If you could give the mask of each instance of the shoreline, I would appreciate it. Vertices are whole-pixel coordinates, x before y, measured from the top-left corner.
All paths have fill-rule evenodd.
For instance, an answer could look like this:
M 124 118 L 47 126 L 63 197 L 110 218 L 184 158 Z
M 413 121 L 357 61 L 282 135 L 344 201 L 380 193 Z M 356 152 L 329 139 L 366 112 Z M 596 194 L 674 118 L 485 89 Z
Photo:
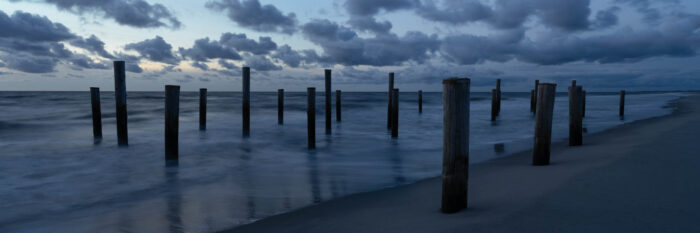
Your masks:
M 353 194 L 277 215 L 267 217 L 252 223 L 235 227 L 221 232 L 418 232 L 448 231 L 459 229 L 469 229 L 462 227 L 491 225 L 526 208 L 539 198 L 567 186 L 569 180 L 594 169 L 608 166 L 625 157 L 628 147 L 611 145 L 612 141 L 627 137 L 641 137 L 629 132 L 652 126 L 687 115 L 688 111 L 692 114 L 700 115 L 700 111 L 694 111 L 696 106 L 688 102 L 700 99 L 697 94 L 678 98 L 667 105 L 674 109 L 671 114 L 630 122 L 598 132 L 584 135 L 584 145 L 580 147 L 567 147 L 565 138 L 552 143 L 552 162 L 550 166 L 539 169 L 530 165 L 530 158 L 532 149 L 511 153 L 498 158 L 470 165 L 469 208 L 465 211 L 449 215 L 439 213 L 440 192 L 441 177 L 429 178 L 410 184 L 374 191 Z M 574 154 L 579 155 L 568 157 L 564 154 Z M 655 132 L 646 132 L 645 137 Z M 600 154 L 612 154 L 614 156 L 604 156 Z M 468 217 L 461 219 L 455 216 Z

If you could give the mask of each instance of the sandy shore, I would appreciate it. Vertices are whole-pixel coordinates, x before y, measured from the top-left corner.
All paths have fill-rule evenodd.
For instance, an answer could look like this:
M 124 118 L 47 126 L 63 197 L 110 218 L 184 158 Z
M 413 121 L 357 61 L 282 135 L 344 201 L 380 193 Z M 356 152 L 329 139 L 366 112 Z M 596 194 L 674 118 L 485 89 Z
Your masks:
M 525 151 L 512 156 L 470 166 L 469 210 L 449 215 L 440 213 L 440 178 L 432 178 L 413 184 L 380 191 L 352 195 L 265 219 L 224 232 L 435 232 L 700 232 L 700 139 L 700 96 L 684 97 L 676 103 L 678 109 L 673 115 L 630 123 L 598 134 L 584 135 L 584 146 L 572 148 L 562 143 L 555 143 L 552 148 L 552 165 L 544 167 L 531 166 L 531 151 Z

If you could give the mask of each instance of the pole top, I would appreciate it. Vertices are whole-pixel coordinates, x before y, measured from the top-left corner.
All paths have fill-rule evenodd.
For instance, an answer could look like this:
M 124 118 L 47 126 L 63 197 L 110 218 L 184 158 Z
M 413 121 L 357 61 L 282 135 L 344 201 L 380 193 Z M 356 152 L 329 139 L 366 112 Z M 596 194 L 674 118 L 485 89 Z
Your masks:
M 470 79 L 468 78 L 461 78 L 451 77 L 453 78 L 444 79 L 442 83 L 445 84 L 468 84 L 470 83 Z
M 180 88 L 180 86 L 178 85 L 165 85 L 166 88 Z
M 555 83 L 540 83 L 538 85 L 554 86 L 558 85 Z
M 313 87 L 308 87 L 307 90 L 314 90 L 317 88 Z
M 99 90 L 99 87 L 90 87 L 90 89 L 95 89 Z

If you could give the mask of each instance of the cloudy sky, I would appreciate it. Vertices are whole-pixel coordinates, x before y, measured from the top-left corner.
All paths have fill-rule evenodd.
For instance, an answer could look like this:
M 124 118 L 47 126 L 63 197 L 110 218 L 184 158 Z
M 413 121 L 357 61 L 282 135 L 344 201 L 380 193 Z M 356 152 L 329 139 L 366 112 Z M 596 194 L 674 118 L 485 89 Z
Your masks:
M 127 85 L 129 90 L 162 90 L 164 84 L 180 84 L 185 91 L 204 87 L 214 91 L 240 91 L 240 68 L 249 65 L 252 70 L 252 90 L 267 91 L 283 88 L 297 92 L 311 86 L 322 86 L 323 69 L 333 69 L 334 88 L 349 91 L 385 91 L 387 72 L 395 72 L 398 87 L 406 91 L 422 90 L 431 91 L 441 90 L 440 80 L 449 77 L 471 77 L 474 91 L 490 90 L 498 77 L 503 79 L 505 91 L 527 91 L 536 79 L 564 84 L 575 78 L 591 91 L 618 90 L 667 90 L 700 88 L 700 1 L 694 0 L 201 0 L 0 0 L 0 90 L 88 90 L 88 86 L 99 86 L 106 90 L 113 89 L 112 60 L 127 61 Z

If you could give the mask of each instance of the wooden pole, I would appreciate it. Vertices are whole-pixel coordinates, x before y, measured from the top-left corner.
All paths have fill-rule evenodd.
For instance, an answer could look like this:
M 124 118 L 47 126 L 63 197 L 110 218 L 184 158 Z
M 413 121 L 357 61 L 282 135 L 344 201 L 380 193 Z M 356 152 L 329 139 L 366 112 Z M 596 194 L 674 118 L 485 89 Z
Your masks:
M 179 117 L 179 106 L 180 86 L 172 85 L 166 85 L 165 88 L 165 160 L 177 160 L 179 155 L 178 148 Z
M 284 121 L 284 89 L 278 89 L 278 125 L 283 125 Z
M 91 97 L 92 113 L 93 133 L 94 139 L 94 143 L 100 143 L 102 139 L 102 127 L 101 110 L 100 95 L 100 91 L 98 87 L 90 87 Z
M 315 117 L 316 113 L 315 106 L 315 88 L 309 87 L 307 90 L 307 117 L 308 149 L 315 149 L 315 130 L 316 122 Z
M 199 130 L 203 131 L 206 130 L 206 126 L 207 100 L 207 89 L 205 88 L 200 88 L 199 95 Z
M 444 213 L 453 213 L 461 210 L 467 208 L 467 196 L 469 153 L 469 138 L 470 80 L 466 78 L 450 78 L 443 81 L 443 151 L 442 192 L 441 211 Z
M 582 88 L 581 86 L 572 86 L 568 88 L 569 100 L 569 146 L 577 146 L 582 145 Z
M 341 120 L 341 90 L 336 90 L 336 121 L 340 122 Z
M 501 88 L 501 79 L 497 79 L 496 92 L 497 96 L 496 109 L 496 116 L 500 115 L 501 105 L 501 95 L 502 97 Z
M 538 91 L 536 99 L 537 100 L 535 118 L 535 133 L 533 155 L 533 165 L 548 165 L 550 160 L 550 154 L 551 136 L 554 102 L 556 91 L 556 84 L 548 83 L 542 83 L 538 85 Z
M 325 93 L 324 91 L 325 97 L 325 130 L 326 134 L 330 134 L 332 133 L 331 124 L 332 119 L 331 100 L 331 70 L 326 68 L 325 73 Z
M 419 113 L 422 113 L 423 98 L 423 94 L 422 90 L 419 90 L 418 93 L 418 107 Z
M 392 115 L 391 124 L 392 122 L 391 132 L 392 138 L 397 138 L 398 136 L 398 131 L 399 125 L 398 127 L 399 113 L 399 89 L 394 88 L 396 89 L 393 89 L 391 98 L 392 102 Z
M 391 129 L 392 123 L 391 124 L 392 115 L 391 117 L 392 109 L 392 102 L 391 98 L 392 96 L 392 92 L 394 88 L 394 74 L 392 71 L 390 74 L 389 72 L 389 76 L 388 83 L 389 81 L 388 88 L 388 102 L 387 121 L 387 129 Z
M 242 133 L 243 137 L 250 137 L 250 67 L 243 67 L 242 70 L 242 128 Z
M 492 93 L 491 112 L 491 121 L 495 121 L 498 113 L 497 114 L 498 102 L 497 104 L 498 98 L 498 93 L 497 89 L 492 89 Z
M 126 88 L 125 81 L 125 61 L 114 61 L 115 92 L 116 112 L 118 144 L 120 146 L 128 146 L 127 116 Z
M 625 108 L 625 92 L 626 91 L 622 90 L 620 92 L 620 97 L 619 112 L 619 116 L 622 117 L 624 116 Z

